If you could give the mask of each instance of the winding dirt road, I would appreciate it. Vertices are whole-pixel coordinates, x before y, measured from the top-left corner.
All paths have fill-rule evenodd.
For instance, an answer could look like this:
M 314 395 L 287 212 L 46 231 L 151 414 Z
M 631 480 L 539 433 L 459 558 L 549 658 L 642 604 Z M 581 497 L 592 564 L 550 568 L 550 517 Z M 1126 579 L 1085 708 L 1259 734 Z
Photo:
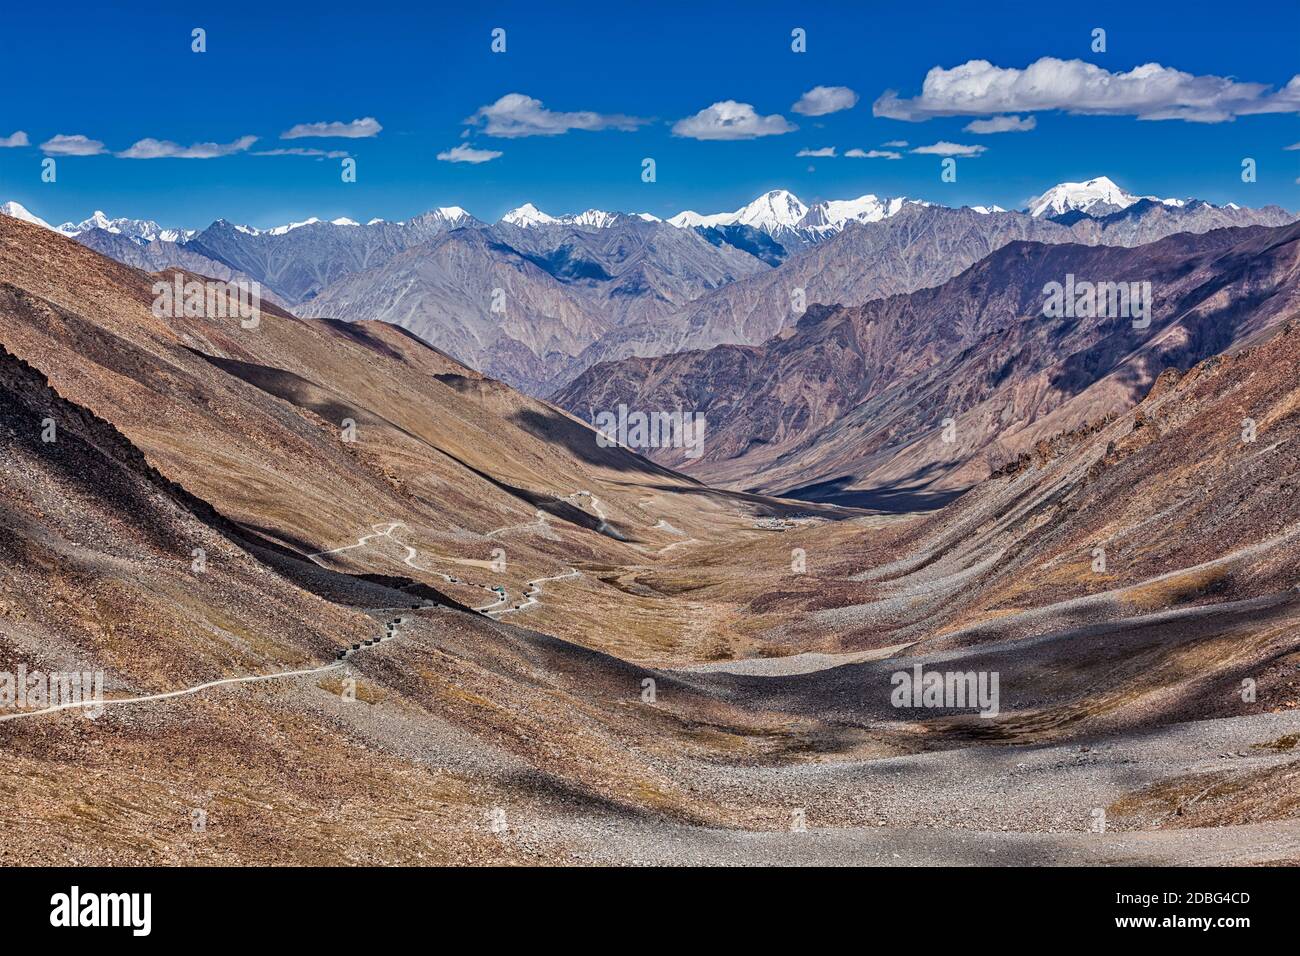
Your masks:
M 524 594 L 524 602 L 513 607 L 487 613 L 501 615 L 525 610 L 540 603 L 537 597 L 541 592 L 541 583 L 581 576 L 582 572 L 572 568 L 568 572 L 561 574 L 532 580 L 527 583 L 527 588 Z
M 54 705 L 41 709 L 10 714 L 0 715 L 0 722 L 45 715 L 72 709 L 94 709 L 165 700 L 191 695 L 220 686 L 260 682 L 321 674 L 346 667 L 345 657 L 332 663 L 312 668 L 281 671 L 263 675 L 253 675 L 219 679 L 172 691 L 125 698 L 111 698 Z M 361 644 L 359 648 L 348 648 L 341 652 L 346 657 L 391 638 L 382 636 Z

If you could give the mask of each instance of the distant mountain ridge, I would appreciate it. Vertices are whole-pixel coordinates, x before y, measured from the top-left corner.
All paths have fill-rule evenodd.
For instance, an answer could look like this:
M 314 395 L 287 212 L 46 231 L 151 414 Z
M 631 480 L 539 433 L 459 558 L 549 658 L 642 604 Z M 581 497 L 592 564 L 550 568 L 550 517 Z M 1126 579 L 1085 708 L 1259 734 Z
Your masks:
M 838 233 L 851 222 L 875 222 L 896 214 L 905 204 L 940 205 L 924 200 L 866 194 L 853 199 L 820 201 L 808 206 L 789 190 L 774 188 L 734 211 L 702 215 L 690 209 L 664 219 L 645 212 L 629 213 L 591 208 L 581 213 L 553 216 L 527 202 L 504 213 L 496 223 L 524 227 L 540 225 L 567 225 L 606 229 L 629 217 L 693 229 L 740 225 L 773 235 L 812 243 Z M 1127 192 L 1103 175 L 1081 183 L 1060 183 L 1027 202 L 1024 212 L 1033 217 L 1054 218 L 1081 212 L 1096 218 L 1122 210 L 1143 199 L 1175 207 L 1203 201 L 1139 196 Z M 0 213 L 42 226 L 72 237 L 97 229 L 125 235 L 142 243 L 155 240 L 186 242 L 205 230 L 164 227 L 151 220 L 111 218 L 98 209 L 84 221 L 52 226 L 13 201 L 0 205 Z M 305 226 L 324 225 L 353 228 L 363 224 L 345 217 L 328 221 L 313 217 L 266 229 L 236 224 L 235 228 L 244 234 L 281 236 Z M 410 221 L 437 219 L 450 225 L 467 226 L 487 225 L 459 206 L 433 208 Z M 406 226 L 407 222 L 371 218 L 364 226 Z M 1008 212 L 997 204 L 968 207 L 982 214 Z M 1218 208 L 1239 210 L 1238 204 L 1230 203 Z
M 96 209 L 88 219 L 78 223 L 66 222 L 56 227 L 31 213 L 18 203 L 10 201 L 0 205 L 0 214 L 46 228 L 72 238 L 94 231 L 99 231 L 115 235 L 121 235 L 140 243 L 159 241 L 182 243 L 193 237 L 197 231 L 182 229 L 168 229 L 151 220 L 143 220 L 123 218 L 111 219 L 102 211 Z
M 1192 201 L 1177 206 L 1143 199 L 1098 219 L 1083 213 L 1063 215 L 1060 219 L 1015 212 L 994 213 L 909 203 L 890 216 L 871 223 L 859 223 L 782 261 L 781 266 L 726 285 L 653 324 L 626 325 L 589 348 L 578 364 L 588 366 L 632 356 L 646 357 L 725 344 L 760 344 L 792 328 L 813 304 L 852 306 L 883 297 L 940 285 L 1014 240 L 1130 247 L 1149 243 L 1179 232 L 1203 233 L 1226 227 L 1287 224 L 1295 218 L 1276 206 L 1253 211 Z
M 753 256 L 727 244 L 713 245 L 695 231 L 624 216 L 616 227 L 592 228 L 555 222 L 448 230 L 396 255 L 377 267 L 348 276 L 297 307 L 298 315 L 355 319 L 363 315 L 399 324 L 485 373 L 540 395 L 581 372 L 578 357 L 618 327 L 656 323 L 707 293 L 771 267 Z
M 702 457 L 687 460 L 677 448 L 651 454 L 665 464 L 680 466 L 710 483 L 850 505 L 885 506 L 892 495 L 911 506 L 942 502 L 1043 438 L 1122 412 L 1137 402 L 1164 368 L 1188 368 L 1201 360 L 1259 339 L 1300 311 L 1300 222 L 1278 227 L 1251 227 L 1176 234 L 1139 247 L 1012 241 L 941 286 L 875 299 L 854 307 L 813 306 L 790 332 L 760 345 L 728 345 L 595 365 L 553 399 L 577 415 L 610 408 L 686 409 L 706 414 L 709 434 Z M 1127 316 L 1048 316 L 1043 309 L 1045 285 L 1069 275 L 1118 282 L 1151 283 L 1150 326 L 1139 330 Z M 944 421 L 951 422 L 951 442 L 944 438 Z
M 994 206 L 951 208 L 919 200 L 868 196 L 806 204 L 787 190 L 772 190 L 734 212 L 703 215 L 688 211 L 663 221 L 649 213 L 625 214 L 595 209 L 557 218 L 526 202 L 490 226 L 457 206 L 440 207 L 401 222 L 309 219 L 263 230 L 219 219 L 202 231 L 166 229 L 149 220 L 111 219 L 100 211 L 82 223 L 53 227 L 15 203 L 5 203 L 0 212 L 61 233 L 129 265 L 154 271 L 173 265 L 218 278 L 242 278 L 260 283 L 266 298 L 310 316 L 397 322 L 466 362 L 532 394 L 550 394 L 596 363 L 729 343 L 758 344 L 794 325 L 805 308 L 814 303 L 852 305 L 941 283 L 1013 239 L 1127 246 L 1150 242 L 1179 231 L 1202 232 L 1229 226 L 1280 225 L 1295 217 L 1276 206 L 1258 210 L 1133 195 L 1101 176 L 1083 183 L 1060 183 L 1031 202 L 1029 212 L 1009 212 Z M 460 232 L 478 232 L 484 240 L 439 240 Z

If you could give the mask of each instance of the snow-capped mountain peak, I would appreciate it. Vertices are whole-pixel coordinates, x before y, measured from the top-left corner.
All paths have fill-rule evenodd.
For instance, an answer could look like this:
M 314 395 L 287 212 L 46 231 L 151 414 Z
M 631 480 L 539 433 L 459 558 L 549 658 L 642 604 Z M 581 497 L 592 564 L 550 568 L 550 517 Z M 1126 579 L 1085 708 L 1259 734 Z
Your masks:
M 267 230 L 268 234 L 277 236 L 285 234 L 293 230 L 306 226 L 320 223 L 322 221 L 317 217 L 310 217 L 302 222 L 294 222 Z
M 1127 193 L 1107 177 L 1103 176 L 1080 183 L 1060 183 L 1030 202 L 1028 209 L 1029 214 L 1036 218 L 1044 216 L 1057 216 L 1072 212 L 1089 213 L 1101 206 L 1110 207 L 1110 211 L 1119 211 L 1137 202 L 1140 198 Z
M 96 228 L 115 233 L 120 233 L 120 230 L 116 228 L 103 211 L 95 210 L 90 217 L 80 223 L 66 222 L 55 228 L 65 235 L 72 236 L 85 231 Z
M 807 206 L 793 194 L 785 190 L 774 190 L 759 197 L 736 212 L 705 215 L 687 209 L 666 221 L 680 228 L 687 228 L 744 225 L 766 233 L 781 241 L 814 242 L 839 232 L 850 222 L 870 223 L 889 218 L 903 209 L 905 205 L 917 202 L 902 197 L 883 198 L 870 194 L 847 200 L 830 200 Z
M 691 210 L 685 210 L 666 220 L 669 224 L 679 228 L 690 228 L 729 224 L 734 221 L 732 213 L 725 213 L 706 216 Z
M 1035 218 L 1043 216 L 1054 217 L 1076 212 L 1096 217 L 1121 211 L 1141 201 L 1146 201 L 1174 208 L 1183 208 L 1201 201 L 1130 194 L 1115 184 L 1110 178 L 1102 176 L 1082 183 L 1065 183 L 1059 184 L 1030 202 L 1027 211 Z M 1221 208 L 1232 208 L 1231 204 Z
M 8 201 L 0 206 L 0 214 L 57 232 L 53 226 L 31 213 L 19 203 Z
M 281 236 L 300 228 L 313 225 L 328 225 L 344 227 L 359 227 L 360 223 L 350 218 L 342 217 L 327 221 L 322 220 L 317 217 L 310 217 L 302 221 L 294 222 L 264 230 L 242 225 L 238 225 L 234 227 L 237 231 L 250 235 L 262 235 Z M 373 220 L 370 225 L 383 220 Z
M 679 228 L 688 228 L 744 225 L 772 235 L 792 228 L 808 214 L 808 208 L 795 195 L 786 190 L 777 189 L 764 194 L 734 212 L 702 215 L 692 210 L 686 210 L 668 219 L 668 223 Z
M 123 231 L 115 225 L 114 221 L 110 220 L 104 212 L 96 209 L 88 219 L 74 227 L 69 223 L 62 225 L 61 229 L 75 228 L 83 231 L 89 228 L 97 228 L 114 233 L 119 233 Z
M 771 232 L 784 228 L 793 228 L 808 212 L 808 208 L 793 194 L 786 190 L 773 190 L 762 195 L 734 214 L 736 223 Z
M 527 203 L 507 213 L 501 218 L 501 222 L 521 227 L 544 225 L 576 226 L 588 229 L 604 229 L 613 227 L 623 220 L 634 218 L 647 222 L 661 222 L 659 218 L 647 213 L 628 214 L 591 208 L 580 213 L 553 217 L 541 211 L 531 203 Z
M 529 226 L 556 223 L 556 219 L 546 214 L 530 203 L 525 203 L 502 216 L 500 221 L 509 224 L 525 228 Z
M 598 228 L 606 228 L 618 220 L 620 214 L 594 209 L 590 209 L 574 216 L 563 217 L 558 221 L 568 224 Z
M 809 231 L 819 235 L 839 232 L 850 222 L 868 223 L 881 221 L 898 213 L 910 200 L 900 197 L 883 199 L 871 193 L 851 200 L 830 200 L 814 204 L 796 226 L 800 230 Z
M 155 241 L 184 242 L 197 233 L 195 230 L 174 229 L 165 229 L 152 220 L 140 220 L 124 218 L 110 218 L 101 210 L 95 210 L 89 218 L 79 223 L 66 222 L 59 226 L 51 228 L 65 236 L 73 238 L 91 230 L 99 230 L 116 235 L 121 235 L 141 244 Z
M 455 224 L 464 221 L 471 220 L 472 216 L 464 209 L 458 206 L 452 206 L 448 207 L 439 207 L 427 214 L 432 218 L 441 220 L 451 224 Z
M 245 225 L 228 223 L 225 219 L 216 221 L 230 226 L 236 231 L 249 236 L 283 236 L 295 230 L 308 226 L 332 226 L 348 228 L 362 227 L 362 223 L 349 217 L 342 217 L 326 220 L 313 216 L 301 221 L 297 221 L 266 229 Z M 468 214 L 458 207 L 447 207 L 425 213 L 424 217 L 452 222 L 464 218 L 468 218 Z M 372 218 L 363 225 L 367 227 L 380 225 L 405 226 L 405 221 L 391 221 L 380 218 Z M 196 233 L 190 232 L 186 238 Z

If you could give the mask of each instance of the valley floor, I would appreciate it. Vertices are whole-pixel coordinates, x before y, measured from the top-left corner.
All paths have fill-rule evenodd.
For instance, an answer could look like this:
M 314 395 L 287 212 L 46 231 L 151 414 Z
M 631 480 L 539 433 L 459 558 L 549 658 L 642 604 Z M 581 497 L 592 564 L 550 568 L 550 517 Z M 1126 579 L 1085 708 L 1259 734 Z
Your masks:
M 542 863 L 617 865 L 1172 865 L 1300 862 L 1300 708 L 1167 724 L 1135 709 L 1125 719 L 1135 730 L 1088 732 L 1100 720 L 1059 685 L 1056 701 L 1007 698 L 987 734 L 976 717 L 906 720 L 889 705 L 888 673 L 922 663 L 956 668 L 998 666 L 1004 687 L 1032 686 L 1032 671 L 1063 666 L 1053 650 L 1070 644 L 1078 667 L 1096 658 L 1078 642 L 1127 640 L 1130 654 L 1169 642 L 1152 615 L 1115 621 L 1091 640 L 1074 628 L 917 658 L 911 645 L 670 667 L 631 663 L 521 626 L 590 602 L 586 575 L 549 583 L 535 605 L 500 620 L 434 605 L 398 612 L 396 635 L 352 654 L 337 670 L 208 687 L 190 695 L 111 706 L 95 721 L 69 711 L 0 724 L 4 747 L 5 863 Z M 1179 636 L 1197 643 L 1242 623 L 1300 625 L 1300 594 L 1195 614 L 1212 620 Z M 755 555 L 776 546 L 781 536 L 745 534 Z M 826 536 L 853 535 L 857 519 L 821 530 Z M 355 678 L 355 701 L 341 695 L 343 677 Z M 655 680 L 654 700 L 644 696 L 646 678 Z

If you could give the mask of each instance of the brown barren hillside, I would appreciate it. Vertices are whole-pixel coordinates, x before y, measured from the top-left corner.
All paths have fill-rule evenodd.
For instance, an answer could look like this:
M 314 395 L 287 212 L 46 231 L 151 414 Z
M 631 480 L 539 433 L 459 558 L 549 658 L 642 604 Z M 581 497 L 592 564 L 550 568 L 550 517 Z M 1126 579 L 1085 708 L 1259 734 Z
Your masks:
M 550 405 L 523 396 L 389 325 L 299 319 L 266 305 L 256 323 L 153 315 L 153 276 L 127 268 L 46 230 L 0 218 L 0 674 L 78 670 L 104 675 L 103 714 L 0 707 L 0 860 L 6 863 L 897 863 L 970 863 L 1263 862 L 1300 859 L 1297 805 L 1273 793 L 1295 777 L 1297 753 L 1283 742 L 1299 731 L 1295 506 L 1299 334 L 1289 327 L 1247 350 L 1164 375 L 1139 405 L 1043 440 L 944 510 L 924 516 L 879 514 L 715 489 L 618 448 L 600 448 L 589 428 Z M 998 674 L 998 714 L 893 706 L 891 675 L 917 666 Z M 1087 833 L 1094 808 L 1111 807 L 1114 833 Z M 1217 788 L 1209 809 L 1184 805 L 1208 785 Z M 790 832 L 795 808 L 817 835 Z

